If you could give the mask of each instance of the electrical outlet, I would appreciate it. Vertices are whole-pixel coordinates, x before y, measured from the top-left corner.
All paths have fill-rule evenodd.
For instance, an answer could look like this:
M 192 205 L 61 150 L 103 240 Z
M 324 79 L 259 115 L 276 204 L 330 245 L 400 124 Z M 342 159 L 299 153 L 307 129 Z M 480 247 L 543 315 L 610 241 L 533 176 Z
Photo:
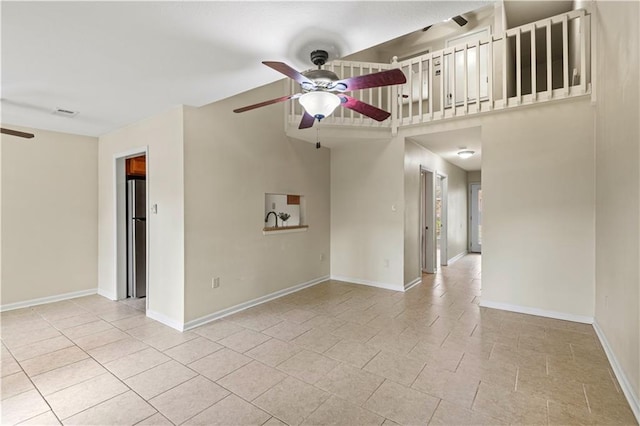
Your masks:
M 220 287 L 220 278 L 218 277 L 214 277 L 216 278 L 212 278 L 212 288 L 215 289 Z

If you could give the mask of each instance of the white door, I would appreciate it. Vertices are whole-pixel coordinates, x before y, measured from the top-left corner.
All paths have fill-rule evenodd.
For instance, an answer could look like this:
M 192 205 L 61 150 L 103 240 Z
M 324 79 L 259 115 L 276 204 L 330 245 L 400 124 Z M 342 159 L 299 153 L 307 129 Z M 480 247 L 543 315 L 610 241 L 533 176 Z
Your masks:
M 482 243 L 482 191 L 480 183 L 472 183 L 470 186 L 470 238 L 471 236 L 470 245 L 470 252 L 481 253 Z
M 421 230 L 420 234 L 421 242 L 421 263 L 422 271 L 426 273 L 435 273 L 437 268 L 436 255 L 436 241 L 435 200 L 435 180 L 433 171 L 421 169 L 420 207 L 420 218 Z
M 480 68 L 480 99 L 486 99 L 488 96 L 488 44 L 480 45 L 479 58 L 479 64 L 477 64 L 477 55 L 475 46 L 470 48 L 477 40 L 487 38 L 489 34 L 488 28 L 483 30 L 465 35 L 455 39 L 447 40 L 446 47 L 468 44 L 466 59 L 467 89 L 467 102 L 475 102 L 478 97 L 476 70 L 479 65 Z M 446 103 L 449 107 L 453 98 L 453 88 L 455 83 L 455 98 L 456 105 L 464 103 L 465 75 L 465 58 L 464 51 L 459 51 L 452 55 L 445 56 L 444 64 Z

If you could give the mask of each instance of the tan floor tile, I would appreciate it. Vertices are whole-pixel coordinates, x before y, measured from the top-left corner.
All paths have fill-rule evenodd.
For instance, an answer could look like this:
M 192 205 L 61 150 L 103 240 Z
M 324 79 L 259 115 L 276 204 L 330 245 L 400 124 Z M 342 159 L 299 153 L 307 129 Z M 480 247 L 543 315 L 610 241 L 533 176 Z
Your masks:
M 100 318 L 89 312 L 86 312 L 79 315 L 74 316 L 66 318 L 50 321 L 51 325 L 55 327 L 60 330 L 66 329 L 77 326 L 93 322 L 100 320 Z
M 507 425 L 508 423 L 492 417 L 485 416 L 479 413 L 466 409 L 448 401 L 441 400 L 434 414 L 429 422 L 429 425 L 440 425 L 444 426 L 449 425 L 467 425 L 471 426 L 482 425 L 492 426 L 497 425 Z
M 339 320 L 334 317 L 325 315 L 318 315 L 304 322 L 303 324 L 310 326 L 314 329 L 319 331 L 330 332 L 345 324 L 345 321 Z
M 245 329 L 243 327 L 232 322 L 224 320 L 217 320 L 215 321 L 192 330 L 193 332 L 211 340 L 216 341 L 224 338 Z
M 77 425 L 81 426 L 92 425 L 132 425 L 156 413 L 155 409 L 132 391 L 128 391 L 113 398 L 94 406 L 71 417 L 64 420 L 64 425 Z
M 24 426 L 46 426 L 61 425 L 57 418 L 52 411 L 47 411 L 47 412 L 31 418 L 23 422 L 19 423 L 19 425 Z
M 177 331 L 163 324 L 154 321 L 154 322 L 137 327 L 126 330 L 127 333 L 133 337 L 142 340 L 148 339 L 154 336 L 164 332 L 172 332 L 178 333 Z
M 198 360 L 190 364 L 189 367 L 195 371 L 212 380 L 216 381 L 252 361 L 252 359 L 229 349 L 224 348 Z
M 383 382 L 384 378 L 345 364 L 341 364 L 329 372 L 315 384 L 316 387 L 336 395 L 343 399 L 348 400 L 357 405 L 362 405 L 375 391 Z
M 617 392 L 613 386 L 609 383 L 604 382 L 598 385 L 586 384 L 584 386 L 591 413 L 601 418 L 608 419 L 611 423 L 629 424 L 633 424 L 636 420 L 623 393 Z
M 283 319 L 275 315 L 264 312 L 256 311 L 253 309 L 246 310 L 225 318 L 225 320 L 229 321 L 246 328 L 256 331 L 262 331 L 283 321 Z
M 543 399 L 573 404 L 579 406 L 586 406 L 586 400 L 582 383 L 577 382 L 573 380 L 547 375 L 543 373 L 541 374 L 536 370 L 532 371 L 525 367 L 518 369 L 517 380 L 517 391 L 533 395 Z M 611 388 L 613 391 L 613 383 L 611 383 Z
M 141 396 L 147 400 L 168 390 L 196 376 L 198 374 L 186 367 L 174 361 L 169 361 L 124 380 L 127 385 Z
M 323 354 L 337 360 L 345 362 L 359 368 L 361 368 L 371 360 L 379 351 L 379 350 L 359 342 L 351 340 L 342 340 Z
M 278 369 L 286 373 L 312 385 L 322 378 L 330 371 L 338 365 L 337 361 L 310 351 L 304 350 L 277 366 Z
M 214 404 L 229 394 L 229 392 L 211 381 L 201 376 L 197 376 L 153 398 L 149 401 L 158 411 L 175 424 L 180 424 Z
M 123 319 L 117 320 L 110 323 L 121 330 L 127 330 L 145 325 L 150 324 L 155 321 L 151 319 L 142 314 L 140 315 L 134 316 Z
M 315 312 L 310 311 L 303 309 L 295 308 L 279 315 L 281 319 L 292 322 L 300 324 L 305 322 L 311 319 L 317 315 Z
M 45 401 L 35 389 L 34 389 L 6 399 L 2 401 L 2 410 L 0 410 L 0 423 L 3 425 L 12 425 L 32 418 L 48 411 L 49 407 Z
M 491 383 L 500 385 L 505 388 L 515 390 L 515 381 L 518 367 L 512 364 L 493 361 L 488 359 L 478 358 L 472 355 L 465 354 L 460 363 L 456 372 L 461 373 L 469 377 L 472 377 L 487 383 Z
M 385 419 L 369 411 L 359 407 L 337 397 L 332 396 L 325 402 L 302 423 L 308 425 L 333 425 L 337 426 L 348 425 L 381 425 Z
M 17 361 L 23 361 L 38 356 L 47 354 L 62 349 L 73 346 L 73 342 L 64 336 L 55 337 L 30 344 L 18 347 L 12 349 L 12 354 Z
M 81 348 L 86 351 L 131 337 L 129 335 L 120 330 L 112 327 L 111 329 L 81 337 L 73 339 L 74 343 Z
M 438 398 L 453 402 L 459 406 L 470 410 L 479 385 L 479 380 L 475 378 L 459 373 L 458 374 L 427 364 L 411 387 L 415 389 Z
M 107 370 L 91 358 L 88 358 L 60 368 L 55 369 L 36 376 L 32 377 L 32 381 L 44 396 L 48 395 L 100 375 L 107 373 Z
M 313 351 L 320 353 L 324 352 L 332 347 L 341 340 L 339 337 L 333 335 L 326 331 L 314 329 L 312 329 L 292 340 L 292 343 Z
M 21 365 L 25 372 L 30 376 L 34 376 L 75 362 L 84 359 L 89 358 L 87 354 L 76 346 L 73 346 L 53 352 L 35 357 L 21 362 Z
M 26 345 L 48 339 L 62 335 L 59 331 L 47 324 L 45 327 L 39 328 L 36 330 L 30 330 L 29 332 L 25 332 L 25 330 L 20 330 L 20 332 L 13 334 L 6 333 L 4 329 L 2 331 L 2 340 L 6 346 L 12 349 L 21 346 Z
M 204 411 L 188 420 L 184 425 L 203 425 L 201 426 L 216 425 L 224 426 L 233 425 L 263 425 L 272 416 L 232 394 L 231 394 Z
M 417 344 L 419 339 L 415 336 L 403 335 L 391 335 L 379 334 L 367 341 L 367 345 L 371 346 L 377 349 L 402 355 L 407 355 Z
M 512 391 L 499 385 L 497 385 L 481 382 L 473 405 L 472 410 L 510 423 L 525 424 L 545 424 L 547 421 L 547 405 L 546 400 L 522 393 Z
M 4 377 L 18 373 L 23 371 L 17 361 L 16 361 L 12 356 L 8 355 L 3 357 L 0 361 L 0 377 Z
M 166 330 L 160 333 L 154 335 L 148 338 L 142 339 L 145 343 L 161 351 L 164 351 L 171 348 L 199 337 L 197 334 L 190 332 L 181 332 L 172 329 L 170 330 Z
M 270 366 L 274 367 L 285 361 L 301 351 L 301 348 L 293 344 L 276 339 L 272 339 L 246 352 L 245 354 Z
M 242 367 L 221 379 L 217 381 L 222 386 L 245 399 L 251 401 L 278 383 L 285 379 L 287 375 L 281 372 L 256 361 L 252 362 Z
M 105 364 L 125 356 L 148 348 L 149 346 L 138 340 L 133 338 L 126 338 L 86 351 L 100 363 Z
M 30 390 L 34 388 L 31 382 L 23 372 L 19 372 L 14 374 L 3 377 L 0 383 L 0 399 L 3 400 L 14 396 L 19 394 Z
M 439 399 L 405 387 L 396 383 L 386 380 L 367 401 L 362 407 L 401 424 L 409 425 L 426 424 L 436 409 Z
M 388 352 L 381 351 L 362 369 L 404 385 L 410 386 L 418 376 L 426 363 L 419 360 Z
M 64 421 L 67 418 L 84 410 L 125 392 L 128 390 L 125 385 L 110 374 L 106 373 L 83 382 L 64 389 L 47 396 L 46 399 L 56 415 Z
M 331 333 L 343 339 L 353 340 L 358 342 L 365 343 L 379 332 L 379 329 L 370 327 L 371 326 L 357 324 L 353 323 L 347 323 L 335 330 Z
M 114 327 L 107 322 L 102 320 L 96 321 L 79 325 L 62 330 L 62 333 L 72 340 L 85 336 L 96 333 L 111 329 Z
M 325 401 L 330 395 L 312 386 L 291 377 L 289 377 L 272 388 L 253 401 L 255 405 L 290 425 L 298 425 Z
M 451 371 L 456 371 L 462 358 L 464 353 L 462 351 L 454 349 L 444 349 L 437 345 L 423 341 L 419 341 L 416 345 L 407 355 L 408 357 L 418 359 L 430 365 L 432 364 L 444 369 Z
M 271 417 L 268 421 L 263 424 L 262 426 L 285 426 L 287 425 L 275 417 Z
M 336 319 L 343 321 L 357 324 L 361 325 L 365 325 L 373 320 L 379 315 L 376 311 L 372 310 L 362 310 L 350 309 L 336 316 Z
M 573 380 L 588 384 L 597 385 L 604 382 L 608 383 L 612 381 L 608 363 L 598 363 L 580 364 L 574 361 L 555 356 L 549 355 L 547 359 L 548 374 L 561 380 Z
M 140 311 L 137 310 L 131 307 L 123 306 L 117 306 L 119 307 L 106 311 L 101 312 L 97 315 L 101 318 L 106 321 L 111 322 L 128 318 L 135 316 L 140 315 Z
M 223 346 L 208 339 L 202 337 L 198 337 L 164 351 L 165 354 L 186 365 L 223 348 Z
M 171 358 L 153 348 L 150 348 L 131 354 L 105 364 L 103 365 L 117 377 L 121 379 L 125 379 L 164 363 L 170 360 Z
M 161 413 L 157 413 L 136 424 L 136 426 L 174 426 L 172 422 L 167 419 Z
M 218 343 L 227 347 L 237 352 L 243 353 L 263 343 L 271 338 L 271 337 L 252 330 L 244 330 L 219 340 Z
M 290 341 L 312 328 L 308 325 L 304 324 L 298 324 L 293 322 L 287 321 L 283 321 L 275 325 L 262 331 L 264 334 L 286 341 Z

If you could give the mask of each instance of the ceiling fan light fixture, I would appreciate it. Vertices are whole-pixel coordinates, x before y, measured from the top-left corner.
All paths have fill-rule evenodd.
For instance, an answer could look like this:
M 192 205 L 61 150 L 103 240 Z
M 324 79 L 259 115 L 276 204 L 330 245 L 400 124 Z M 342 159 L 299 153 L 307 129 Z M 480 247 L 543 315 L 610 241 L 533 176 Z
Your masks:
M 330 115 L 341 102 L 341 98 L 332 93 L 320 91 L 315 91 L 306 93 L 299 97 L 299 102 L 308 114 L 320 120 Z
M 463 151 L 459 151 L 457 154 L 461 159 L 465 159 L 469 158 L 474 155 L 475 151 L 469 150 L 461 150 Z

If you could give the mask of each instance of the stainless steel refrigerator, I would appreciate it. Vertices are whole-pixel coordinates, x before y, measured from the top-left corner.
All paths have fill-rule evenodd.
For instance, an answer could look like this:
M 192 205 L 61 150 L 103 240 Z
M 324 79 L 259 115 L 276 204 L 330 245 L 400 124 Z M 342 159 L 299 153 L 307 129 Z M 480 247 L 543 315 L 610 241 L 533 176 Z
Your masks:
M 127 279 L 127 297 L 140 298 L 146 296 L 146 181 L 134 179 L 127 182 L 127 268 L 128 272 Z

